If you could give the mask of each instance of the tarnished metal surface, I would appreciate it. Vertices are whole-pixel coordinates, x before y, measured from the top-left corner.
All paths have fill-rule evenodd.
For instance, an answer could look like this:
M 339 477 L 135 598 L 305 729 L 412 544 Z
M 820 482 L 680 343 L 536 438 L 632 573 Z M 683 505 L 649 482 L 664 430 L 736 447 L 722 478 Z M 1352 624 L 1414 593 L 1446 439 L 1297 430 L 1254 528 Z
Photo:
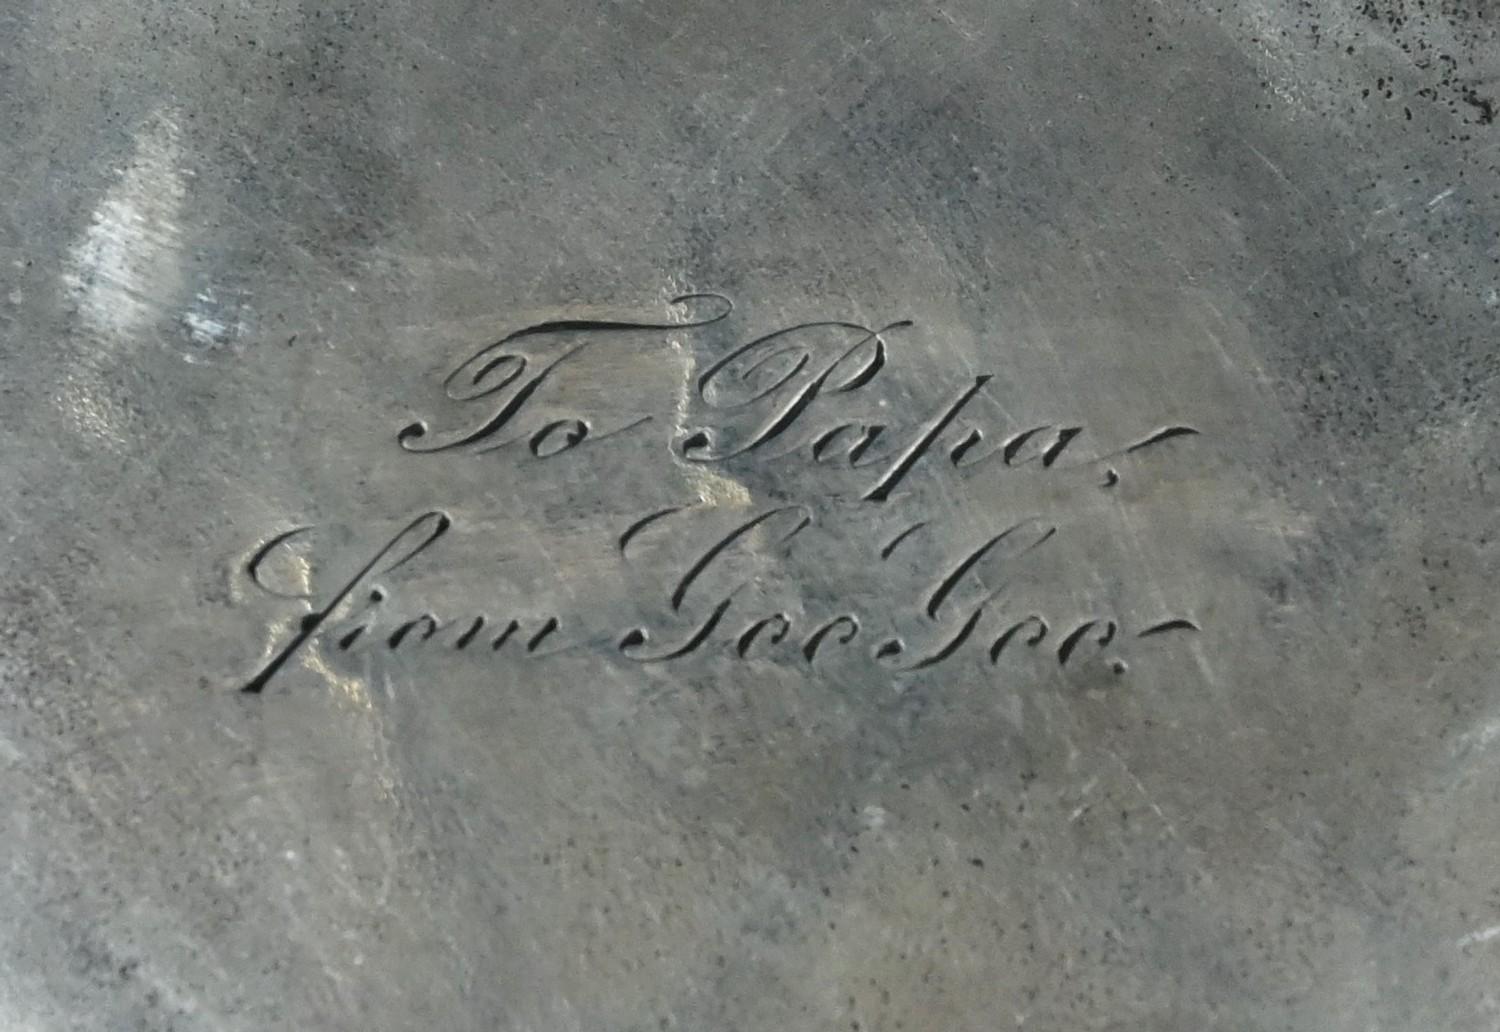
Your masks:
M 350 1030 L 1492 1030 L 1500 1026 L 1500 691 L 1495 687 L 1499 13 L 1490 2 L 1347 2 L 541 3 L 48 0 L 1 10 L 0 399 L 0 1021 L 4 1029 Z

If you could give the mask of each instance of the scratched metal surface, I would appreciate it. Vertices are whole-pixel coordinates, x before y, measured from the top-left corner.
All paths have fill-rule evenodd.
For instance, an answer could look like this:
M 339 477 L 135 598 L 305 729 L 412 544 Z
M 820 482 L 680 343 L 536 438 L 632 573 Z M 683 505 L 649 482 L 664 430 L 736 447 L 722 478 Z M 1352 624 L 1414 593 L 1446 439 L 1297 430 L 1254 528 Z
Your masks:
M 1495 687 L 1499 12 L 1490 2 L 1042 2 L 379 2 L 43 0 L 0 9 L 0 421 L 0 1025 L 7 1029 L 882 1030 L 1492 1030 L 1500 1026 L 1500 691 Z

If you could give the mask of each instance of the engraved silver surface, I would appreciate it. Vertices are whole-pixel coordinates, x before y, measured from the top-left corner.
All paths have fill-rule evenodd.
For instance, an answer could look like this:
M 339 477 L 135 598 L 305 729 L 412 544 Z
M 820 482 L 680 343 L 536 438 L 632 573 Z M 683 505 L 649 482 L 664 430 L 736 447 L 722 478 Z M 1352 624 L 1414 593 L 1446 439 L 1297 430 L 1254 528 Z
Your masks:
M 1492 1030 L 1500 1026 L 1500 691 L 1496 687 L 1500 10 L 1486 0 L 807 3 L 43 0 L 0 10 L 0 341 L 0 1029 L 365 1030 Z

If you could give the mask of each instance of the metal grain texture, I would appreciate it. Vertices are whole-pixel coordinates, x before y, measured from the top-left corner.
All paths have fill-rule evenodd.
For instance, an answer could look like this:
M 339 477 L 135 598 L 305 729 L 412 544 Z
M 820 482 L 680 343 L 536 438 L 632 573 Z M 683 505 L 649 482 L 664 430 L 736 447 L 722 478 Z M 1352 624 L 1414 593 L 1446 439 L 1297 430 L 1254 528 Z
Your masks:
M 0 1024 L 8 1029 L 879 1030 L 1493 1030 L 1500 1021 L 1500 699 L 1495 682 L 1500 10 L 1475 2 L 829 0 L 807 3 L 42 0 L 0 9 L 0 424 Z M 489 432 L 520 362 L 554 373 Z M 705 377 L 734 349 L 781 330 L 742 379 Z M 767 432 L 825 366 L 832 371 L 787 427 Z

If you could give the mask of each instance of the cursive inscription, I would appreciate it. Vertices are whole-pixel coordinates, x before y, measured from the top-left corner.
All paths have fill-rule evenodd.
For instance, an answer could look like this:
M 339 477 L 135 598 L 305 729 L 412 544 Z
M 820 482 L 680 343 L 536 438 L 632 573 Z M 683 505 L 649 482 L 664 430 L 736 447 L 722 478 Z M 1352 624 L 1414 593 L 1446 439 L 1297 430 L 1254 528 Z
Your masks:
M 1112 445 L 1093 445 L 1087 421 L 1075 417 L 1012 427 L 985 420 L 996 375 L 980 372 L 957 379 L 931 404 L 893 404 L 881 389 L 899 343 L 917 324 L 903 317 L 871 325 L 826 318 L 738 335 L 729 298 L 701 292 L 672 299 L 666 318 L 540 321 L 464 354 L 441 380 L 446 411 L 408 422 L 393 435 L 397 453 L 427 461 L 458 461 L 507 449 L 521 462 L 550 462 L 596 442 L 666 426 L 664 462 L 729 478 L 752 470 L 768 499 L 759 505 L 747 489 L 741 512 L 727 513 L 701 496 L 627 515 L 599 541 L 599 551 L 625 577 L 643 576 L 656 586 L 632 597 L 639 614 L 614 626 L 581 603 L 553 604 L 545 588 L 508 586 L 507 597 L 448 607 L 405 605 L 387 585 L 415 569 L 430 575 L 465 563 L 451 546 L 464 527 L 459 498 L 400 522 L 363 556 L 319 556 L 319 566 L 347 564 L 348 574 L 320 596 L 283 591 L 265 571 L 306 543 L 304 527 L 275 534 L 252 551 L 241 571 L 253 588 L 302 609 L 276 637 L 266 660 L 239 687 L 249 694 L 263 693 L 298 653 L 321 647 L 342 653 L 482 655 L 498 662 L 583 654 L 618 663 L 660 665 L 717 655 L 742 663 L 774 661 L 814 668 L 855 661 L 892 676 L 925 672 L 964 656 L 995 667 L 1020 654 L 1045 655 L 1061 669 L 1096 661 L 1123 675 L 1128 648 L 1164 644 L 1200 629 L 1191 614 L 1167 608 L 1136 624 L 1108 611 L 1041 612 L 1021 591 L 1041 563 L 1070 547 L 1066 529 L 1043 512 L 982 527 L 951 528 L 918 482 L 965 481 L 977 472 L 1030 471 L 1076 491 L 1115 492 L 1125 456 L 1182 457 L 1176 450 L 1199 431 L 1182 423 L 1150 424 Z M 705 333 L 709 356 L 670 407 L 613 395 L 609 383 L 587 382 L 589 357 L 622 347 L 646 350 Z M 860 590 L 825 583 L 831 567 Z M 550 464 L 530 474 L 546 479 Z

